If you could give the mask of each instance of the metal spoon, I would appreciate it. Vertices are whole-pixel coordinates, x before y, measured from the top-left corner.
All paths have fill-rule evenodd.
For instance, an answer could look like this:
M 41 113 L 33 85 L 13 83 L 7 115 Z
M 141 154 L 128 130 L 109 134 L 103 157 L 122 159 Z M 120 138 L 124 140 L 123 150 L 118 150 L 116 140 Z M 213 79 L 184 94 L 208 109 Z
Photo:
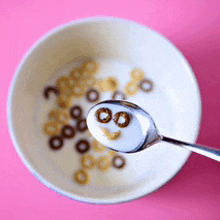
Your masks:
M 191 151 L 202 155 L 218 161 L 220 162 L 220 150 L 188 143 L 178 140 L 163 136 L 160 134 L 152 118 L 148 113 L 138 106 L 132 103 L 126 101 L 118 100 L 110 100 L 101 102 L 92 107 L 89 112 L 87 118 L 87 124 L 89 129 L 91 133 L 100 143 L 113 150 L 122 152 L 127 153 L 133 153 L 138 152 L 147 148 L 161 141 L 167 142 L 171 144 L 177 145 Z M 103 123 L 97 122 L 95 114 L 99 108 L 108 108 L 113 113 L 120 111 L 126 112 L 130 115 L 131 119 L 130 128 L 119 129 L 117 126 L 117 132 L 119 131 L 124 134 L 116 140 L 110 140 L 103 134 L 102 129 L 103 125 L 105 130 L 110 129 L 115 132 L 115 126 L 111 120 L 108 125 L 108 123 Z M 122 139 L 126 136 L 126 132 L 128 133 L 132 131 L 126 139 Z

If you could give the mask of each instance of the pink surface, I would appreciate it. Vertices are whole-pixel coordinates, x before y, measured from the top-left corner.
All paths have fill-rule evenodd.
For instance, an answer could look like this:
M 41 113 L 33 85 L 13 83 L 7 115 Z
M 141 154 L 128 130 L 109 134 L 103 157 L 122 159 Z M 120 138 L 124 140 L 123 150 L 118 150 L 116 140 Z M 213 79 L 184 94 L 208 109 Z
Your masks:
M 58 25 L 74 20 L 90 16 L 114 16 L 128 19 L 139 22 L 160 32 L 172 41 L 183 53 L 193 68 L 199 83 L 203 104 L 203 118 L 198 143 L 215 147 L 220 149 L 220 36 L 220 0 L 214 0 L 110 0 L 105 1 L 101 0 L 52 0 L 0 0 L 0 57 L 1 63 L 0 98 L 1 102 L 0 109 L 0 135 L 1 139 L 0 156 L 0 219 L 4 220 L 13 219 L 31 220 L 40 219 L 75 219 L 79 220 L 104 219 L 210 219 L 220 219 L 220 164 L 207 158 L 194 154 L 190 158 L 184 167 L 174 179 L 156 192 L 139 200 L 119 205 L 90 205 L 77 202 L 57 194 L 40 183 L 24 166 L 14 149 L 7 130 L 6 111 L 6 103 L 8 88 L 16 67 L 24 54 L 41 35 Z

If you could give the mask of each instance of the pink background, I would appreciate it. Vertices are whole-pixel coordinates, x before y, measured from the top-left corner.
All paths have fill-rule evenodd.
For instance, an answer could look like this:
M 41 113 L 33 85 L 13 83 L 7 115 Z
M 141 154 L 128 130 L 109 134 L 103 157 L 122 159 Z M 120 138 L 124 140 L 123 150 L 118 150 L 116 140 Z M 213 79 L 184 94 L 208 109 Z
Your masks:
M 0 219 L 4 220 L 13 219 L 31 220 L 40 219 L 75 219 L 79 220 L 104 219 L 187 219 L 220 219 L 220 163 L 193 153 L 186 165 L 174 179 L 156 192 L 139 200 L 119 205 L 92 205 L 80 203 L 57 194 L 40 183 L 24 166 L 13 147 L 7 130 L 6 111 L 6 103 L 8 88 L 16 67 L 24 54 L 43 34 L 56 26 L 73 20 L 90 16 L 114 16 L 134 20 L 152 28 L 166 36 L 182 51 L 194 70 L 201 90 L 203 105 L 203 118 L 198 143 L 215 147 L 220 149 L 220 13 L 220 0 L 214 0 L 104 0 L 0 0 L 0 60 L 1 65 L 0 96 L 0 138 Z

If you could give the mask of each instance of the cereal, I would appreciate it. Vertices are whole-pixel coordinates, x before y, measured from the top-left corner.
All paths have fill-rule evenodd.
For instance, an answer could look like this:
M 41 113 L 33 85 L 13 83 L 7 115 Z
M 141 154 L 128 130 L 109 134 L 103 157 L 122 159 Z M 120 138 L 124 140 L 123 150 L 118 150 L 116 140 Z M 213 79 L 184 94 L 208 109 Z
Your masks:
M 82 72 L 83 72 L 82 68 L 74 68 L 70 73 L 70 77 L 72 80 L 79 81 L 82 77 Z
M 85 86 L 81 85 L 83 84 L 77 83 L 76 85 L 72 87 L 72 95 L 77 98 L 80 98 L 84 96 L 85 92 Z
M 63 145 L 63 141 L 62 137 L 58 136 L 52 136 L 49 140 L 49 144 L 50 148 L 54 149 L 52 150 L 57 150 L 61 148 Z
M 81 162 L 82 167 L 86 169 L 90 169 L 94 168 L 95 164 L 95 159 L 93 155 L 84 155 L 83 157 L 82 155 Z
M 86 82 L 86 86 L 89 87 L 93 87 L 94 86 L 96 82 L 94 77 L 90 77 L 92 78 L 88 78 L 85 82 Z
M 98 91 L 94 89 L 90 89 L 86 94 L 86 97 L 89 102 L 95 102 L 99 99 L 99 95 Z
M 112 96 L 112 99 L 120 99 L 125 100 L 126 98 L 124 93 L 118 90 L 114 92 Z
M 63 76 L 59 78 L 58 79 L 56 83 L 57 86 L 61 92 L 67 92 L 69 90 L 70 86 L 70 81 L 68 77 L 67 76 Z
M 99 65 L 98 64 L 98 63 L 92 60 L 88 60 L 90 61 L 85 61 L 82 66 L 83 70 L 88 72 L 92 74 L 96 74 L 98 70 Z
M 58 123 L 54 121 L 51 121 L 47 122 L 44 126 L 44 130 L 45 134 L 50 135 L 57 135 L 59 133 L 60 129 L 60 127 Z
M 61 124 L 67 124 L 69 120 L 69 116 L 67 112 L 63 110 L 58 110 L 55 115 L 55 117 L 56 121 L 60 123 Z
M 57 110 L 55 109 L 54 109 L 50 111 L 48 115 L 49 119 L 56 119 Z
M 78 152 L 82 154 L 86 153 L 88 150 L 89 152 L 90 146 L 89 142 L 85 139 L 81 139 L 76 143 L 75 147 Z
M 126 112 L 118 112 L 114 115 L 114 119 L 113 119 L 116 124 L 120 127 L 123 128 L 128 126 L 130 121 L 130 117 L 128 113 Z M 120 118 L 124 118 L 123 119 L 124 122 L 120 122 Z
M 81 107 L 78 105 L 74 105 L 70 110 L 70 115 L 73 119 L 77 119 L 81 118 L 83 112 Z
M 57 102 L 60 107 L 63 108 L 68 108 L 71 104 L 72 100 L 72 96 L 70 95 L 63 94 L 59 96 L 58 97 Z
M 75 135 L 75 130 L 72 126 L 68 125 L 64 125 L 61 130 L 62 137 L 66 138 L 67 139 L 73 138 Z
M 114 166 L 116 168 L 120 169 L 124 167 L 125 165 L 125 159 L 123 157 L 116 155 L 118 156 L 114 156 L 112 160 L 112 166 Z
M 60 93 L 60 92 L 58 88 L 57 87 L 49 86 L 45 88 L 44 93 L 44 97 L 47 99 L 49 99 L 49 94 L 52 93 L 54 93 L 57 97 Z
M 138 90 L 138 88 L 135 82 L 131 81 L 129 82 L 125 85 L 124 90 L 125 94 L 129 95 L 130 96 L 135 96 L 137 94 Z
M 112 156 L 116 156 L 118 153 L 115 151 L 110 150 L 109 152 L 108 150 L 108 155 L 114 157 Z
M 98 122 L 104 123 L 108 123 L 112 118 L 112 113 L 110 109 L 106 108 L 101 108 L 99 109 L 95 112 L 95 115 Z M 104 118 L 101 118 L 101 115 L 104 114 Z
M 90 180 L 89 174 L 86 170 L 82 169 L 78 170 L 78 171 L 74 173 L 74 179 L 77 183 L 82 184 L 84 185 L 89 183 L 89 178 Z
M 140 69 L 137 68 L 132 70 L 131 69 L 131 73 L 130 71 L 132 81 L 137 82 L 143 79 L 144 77 L 144 72 Z
M 79 132 L 83 132 L 87 130 L 89 128 L 87 126 L 86 119 L 81 119 L 77 121 L 77 123 L 76 127 Z
M 102 156 L 98 158 L 96 162 L 97 166 L 100 170 L 105 172 L 109 170 L 110 168 L 110 161 L 109 157 L 105 156 Z
M 151 92 L 153 90 L 154 86 L 153 82 L 151 80 L 147 79 L 144 79 L 140 82 L 139 87 L 140 89 L 145 92 Z
M 103 84 L 103 80 L 99 79 L 101 80 L 97 80 L 95 84 L 95 87 L 97 87 L 99 91 L 103 92 L 104 91 Z
M 106 91 L 116 91 L 118 88 L 118 83 L 116 79 L 112 77 L 109 77 L 102 81 L 102 86 L 105 92 Z
M 96 140 L 96 139 L 92 141 L 92 149 L 97 152 L 101 152 L 105 150 L 106 148 L 100 143 Z
M 112 133 L 109 132 L 108 129 L 101 127 L 100 128 L 104 134 L 104 136 L 106 136 L 108 140 L 115 140 L 119 138 L 121 134 L 121 131 L 120 130 L 116 132 Z

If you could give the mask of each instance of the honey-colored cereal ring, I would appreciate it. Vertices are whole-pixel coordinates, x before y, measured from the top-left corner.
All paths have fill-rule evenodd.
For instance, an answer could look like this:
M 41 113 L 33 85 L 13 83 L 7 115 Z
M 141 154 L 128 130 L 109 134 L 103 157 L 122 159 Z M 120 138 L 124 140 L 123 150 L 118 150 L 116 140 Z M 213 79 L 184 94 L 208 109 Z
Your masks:
M 131 81 L 129 82 L 125 85 L 124 90 L 125 94 L 129 95 L 130 96 L 135 96 L 137 94 L 138 90 L 138 88 L 135 82 Z
M 101 86 L 103 87 L 104 91 L 116 91 L 118 88 L 118 81 L 113 77 L 109 77 L 102 81 Z
M 103 92 L 104 90 L 103 86 L 102 83 L 103 85 L 103 80 L 101 79 L 99 80 L 97 80 L 95 84 L 95 87 L 97 87 L 99 91 Z
M 125 163 L 125 159 L 121 156 L 117 155 L 118 156 L 114 156 L 112 160 L 112 165 L 116 168 L 120 169 L 124 167 L 126 162 Z M 121 163 L 117 164 L 117 162 L 118 161 Z
M 56 114 L 55 115 L 56 121 L 60 123 L 61 124 L 67 124 L 69 120 L 69 116 L 68 113 L 63 110 L 58 110 Z
M 104 172 L 108 171 L 110 168 L 110 161 L 109 157 L 105 156 L 103 156 L 99 157 L 96 161 L 96 164 L 99 169 Z
M 110 152 L 109 150 L 107 154 L 112 157 L 116 156 L 118 153 L 115 151 L 110 150 Z
M 74 105 L 70 110 L 70 115 L 73 119 L 77 119 L 81 118 L 81 117 L 83 113 L 82 108 L 78 105 Z
M 90 169 L 94 168 L 95 164 L 95 159 L 93 155 L 84 155 L 83 157 L 82 155 L 81 162 L 82 167 L 86 169 Z
M 98 70 L 99 66 L 98 63 L 92 60 L 87 60 L 89 61 L 84 61 L 83 66 L 82 64 L 82 68 L 83 70 L 88 72 L 92 74 L 96 74 Z
M 79 82 L 74 86 L 72 88 L 72 95 L 77 98 L 80 98 L 84 96 L 85 92 L 85 86 L 81 85 Z
M 110 109 L 106 108 L 99 108 L 95 113 L 96 118 L 98 122 L 104 123 L 108 123 L 112 118 L 112 113 Z M 102 120 L 101 118 L 101 114 L 104 113 L 108 115 L 104 118 Z
M 67 76 L 63 76 L 59 78 L 58 78 L 56 82 L 56 86 L 58 87 L 61 92 L 67 92 L 69 90 L 70 86 L 70 80 Z
M 130 74 L 132 81 L 138 82 L 139 81 L 143 79 L 144 77 L 144 72 L 140 69 L 136 68 L 132 70 L 131 70 Z
M 94 86 L 96 82 L 94 77 L 93 76 L 87 79 L 86 80 L 85 82 L 87 87 L 93 87 Z
M 101 152 L 107 149 L 95 139 L 92 141 L 92 149 L 97 152 Z
M 59 89 L 57 87 L 49 86 L 45 88 L 44 93 L 44 97 L 47 99 L 49 99 L 49 94 L 53 92 L 57 97 L 60 93 Z
M 48 115 L 49 119 L 56 119 L 57 110 L 55 109 L 54 109 L 50 111 Z
M 77 123 L 76 127 L 79 132 L 83 132 L 87 130 L 88 130 L 86 119 L 81 119 L 77 121 Z
M 61 130 L 62 137 L 66 138 L 67 139 L 73 138 L 75 135 L 75 130 L 72 126 L 68 125 L 64 125 Z
M 45 134 L 50 135 L 57 135 L 59 133 L 60 129 L 59 124 L 57 122 L 53 121 L 51 121 L 47 122 L 44 126 L 44 130 Z
M 99 99 L 99 95 L 98 91 L 94 89 L 91 89 L 87 91 L 86 96 L 87 100 L 90 102 L 95 102 Z
M 62 137 L 58 136 L 52 136 L 49 140 L 49 145 L 51 149 L 56 150 L 60 149 L 63 145 L 64 143 Z M 57 143 L 58 141 L 58 145 Z
M 82 76 L 83 69 L 81 68 L 77 68 L 79 67 L 75 68 L 70 72 L 70 78 L 76 81 L 77 81 L 81 80 Z
M 140 81 L 139 87 L 142 91 L 147 92 L 151 92 L 153 90 L 154 86 L 153 82 L 151 80 L 147 79 L 144 79 Z M 145 87 L 147 84 L 148 88 Z
M 125 100 L 126 98 L 124 93 L 118 90 L 114 92 L 112 96 L 112 99 L 116 100 L 114 99 L 120 99 Z M 116 98 L 119 96 L 121 98 Z
M 78 152 L 82 154 L 86 153 L 88 150 L 89 152 L 90 146 L 89 142 L 85 139 L 81 139 L 76 143 L 75 147 Z
M 72 100 L 73 97 L 71 95 L 67 95 L 63 94 L 59 96 L 58 96 L 57 100 L 58 106 L 60 106 L 62 108 L 66 108 L 70 107 Z
M 114 119 L 114 121 L 119 127 L 123 128 L 128 126 L 130 121 L 130 117 L 128 113 L 126 112 L 117 112 L 114 116 L 113 121 Z M 122 123 L 119 122 L 120 117 L 123 117 L 124 118 L 124 122 Z
M 89 178 L 90 180 L 89 174 L 86 170 L 82 169 L 79 170 L 74 173 L 74 179 L 77 183 L 82 184 L 84 185 L 89 183 Z

